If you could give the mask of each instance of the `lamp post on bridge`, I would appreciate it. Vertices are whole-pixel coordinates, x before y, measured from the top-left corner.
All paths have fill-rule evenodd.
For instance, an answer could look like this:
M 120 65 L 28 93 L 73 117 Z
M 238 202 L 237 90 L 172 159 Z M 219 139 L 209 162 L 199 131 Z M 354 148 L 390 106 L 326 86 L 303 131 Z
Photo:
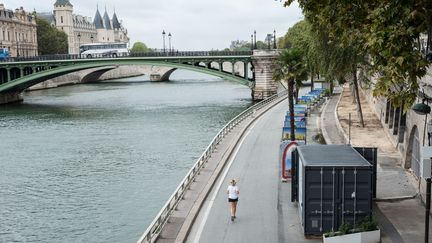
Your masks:
M 169 52 L 170 54 L 172 50 L 171 49 L 171 38 L 172 36 L 170 32 L 169 33 L 168 35 L 169 39 Z
M 274 42 L 273 43 L 273 49 L 277 49 L 276 38 L 276 30 L 274 30 L 273 35 L 274 33 L 273 38 Z
M 254 49 L 253 36 L 252 34 L 251 36 L 251 48 L 252 52 Z
M 163 51 L 165 54 L 165 34 L 166 34 L 164 30 L 163 30 L 162 34 L 163 38 Z
M 80 57 L 80 41 L 81 35 L 79 32 L 77 36 L 78 38 L 78 54 Z
M 254 38 L 253 49 L 257 49 L 256 40 L 256 30 L 254 30 Z

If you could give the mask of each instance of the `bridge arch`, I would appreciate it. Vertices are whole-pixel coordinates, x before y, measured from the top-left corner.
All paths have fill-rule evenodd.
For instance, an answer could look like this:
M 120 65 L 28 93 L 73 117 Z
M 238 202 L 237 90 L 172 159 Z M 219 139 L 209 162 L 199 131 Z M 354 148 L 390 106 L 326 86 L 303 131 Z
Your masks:
M 207 65 L 201 66 L 190 65 L 190 63 L 170 62 L 136 58 L 120 58 L 116 59 L 106 59 L 94 61 L 84 60 L 79 60 L 68 62 L 69 65 L 63 64 L 59 64 L 48 66 L 42 64 L 40 69 L 44 71 L 42 71 L 30 74 L 22 77 L 19 76 L 20 68 L 12 68 L 10 73 L 17 77 L 13 80 L 0 85 L 0 93 L 11 92 L 20 92 L 36 84 L 47 80 L 53 78 L 74 72 L 93 68 L 126 65 L 149 65 L 170 67 L 174 68 L 165 76 L 169 78 L 169 75 L 177 69 L 182 69 L 199 72 L 223 78 L 227 80 L 252 87 L 253 82 L 243 77 L 235 76 L 229 73 L 208 68 Z M 205 60 L 200 60 L 199 62 L 207 63 Z
M 105 73 L 111 70 L 115 69 L 115 67 L 111 66 L 108 67 L 99 69 L 89 73 L 83 77 L 81 79 L 81 83 L 87 83 L 92 81 L 97 80 Z

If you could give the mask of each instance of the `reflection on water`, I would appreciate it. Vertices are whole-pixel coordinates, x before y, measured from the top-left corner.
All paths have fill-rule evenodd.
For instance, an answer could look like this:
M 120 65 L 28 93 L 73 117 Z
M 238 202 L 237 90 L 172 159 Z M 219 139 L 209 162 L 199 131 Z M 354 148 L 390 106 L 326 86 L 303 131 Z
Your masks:
M 152 83 L 141 77 L 30 92 L 25 94 L 23 104 L 3 106 L 0 111 L 0 194 L 0 242 L 21 242 L 30 241 L 53 242 L 136 242 L 200 154 L 223 125 L 251 104 L 249 88 L 210 77 L 179 71 L 172 75 L 173 82 Z

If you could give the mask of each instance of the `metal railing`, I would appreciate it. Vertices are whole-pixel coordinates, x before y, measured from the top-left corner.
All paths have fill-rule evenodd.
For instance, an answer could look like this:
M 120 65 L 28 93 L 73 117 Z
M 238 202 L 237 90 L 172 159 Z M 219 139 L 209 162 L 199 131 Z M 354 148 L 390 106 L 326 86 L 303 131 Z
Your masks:
M 19 56 L 21 57 L 11 57 L 1 62 L 10 62 L 33 61 L 60 60 L 92 59 L 105 58 L 113 58 L 136 57 L 204 57 L 227 56 L 251 56 L 253 55 L 252 51 L 168 51 L 166 52 L 153 52 L 131 53 L 111 53 L 89 54 L 88 55 L 82 54 L 81 55 L 75 54 L 67 54 L 45 55 L 29 57 Z
M 138 241 L 138 243 L 150 243 L 156 240 L 169 217 L 181 200 L 185 192 L 198 174 L 203 166 L 209 159 L 216 147 L 222 140 L 234 127 L 253 114 L 264 107 L 273 102 L 280 97 L 286 95 L 287 91 L 285 90 L 266 99 L 248 108 L 230 121 L 218 132 L 206 149 L 178 186 L 174 192 L 165 204 L 147 229 Z

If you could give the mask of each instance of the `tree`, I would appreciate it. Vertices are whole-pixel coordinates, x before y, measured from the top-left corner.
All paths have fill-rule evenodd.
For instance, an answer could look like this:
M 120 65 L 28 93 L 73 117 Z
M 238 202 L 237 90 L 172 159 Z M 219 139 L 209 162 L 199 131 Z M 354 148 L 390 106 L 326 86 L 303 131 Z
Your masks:
M 311 90 L 315 89 L 314 88 L 314 77 L 319 74 L 320 64 L 319 55 L 319 51 L 323 51 L 318 47 L 319 43 L 316 35 L 313 31 L 308 21 L 304 20 L 298 22 L 292 27 L 288 31 L 285 35 L 279 39 L 279 48 L 289 48 L 293 47 L 299 49 L 302 53 L 305 58 L 307 65 L 311 82 Z
M 329 43 L 329 38 L 325 28 L 318 29 L 314 29 L 307 20 L 302 20 L 290 28 L 280 43 L 280 47 L 291 48 L 296 48 L 301 52 L 304 58 L 311 81 L 311 89 L 313 89 L 313 85 L 314 77 L 320 73 L 324 74 L 326 76 L 326 80 L 332 80 L 336 78 L 344 81 L 346 76 L 352 76 L 354 91 L 354 95 L 357 106 L 358 115 L 360 119 L 360 123 L 364 126 L 362 110 L 360 100 L 358 93 L 357 65 L 363 62 L 362 54 L 352 47 L 344 47 L 335 41 Z
M 132 50 L 131 48 L 131 53 L 144 53 L 149 51 L 148 47 L 142 42 L 135 42 L 133 45 Z
M 36 18 L 37 28 L 37 33 L 38 49 L 39 55 L 65 54 L 69 53 L 68 52 L 68 38 L 66 33 L 52 26 L 44 19 Z
M 299 49 L 291 48 L 289 49 L 284 49 L 281 54 L 280 54 L 276 63 L 276 67 L 273 74 L 273 79 L 277 81 L 286 80 L 288 81 L 288 98 L 290 118 L 291 134 L 291 140 L 294 141 L 295 139 L 295 133 L 294 110 L 294 86 L 296 81 L 301 81 L 307 79 L 307 74 L 305 62 L 302 53 Z
M 420 33 L 430 33 L 432 28 L 432 8 L 430 0 L 387 1 L 383 0 L 356 0 L 352 1 L 338 0 L 298 0 L 307 20 L 311 22 L 315 29 L 324 29 L 328 34 L 330 41 L 335 41 L 342 47 L 353 47 L 369 59 L 373 71 L 379 74 L 379 78 L 374 88 L 374 96 L 384 96 L 396 106 L 403 105 L 406 111 L 415 100 L 419 88 L 418 79 L 426 75 L 426 67 L 430 64 L 421 52 L 417 43 Z M 291 4 L 294 0 L 285 0 L 285 6 Z
M 225 50 L 227 49 L 231 51 L 247 51 L 251 50 L 251 43 L 246 41 L 240 41 L 236 40 L 238 41 L 233 41 L 231 45 L 231 48 L 226 48 Z M 256 44 L 256 49 L 262 50 L 267 49 L 268 49 L 268 44 L 262 41 L 257 41 Z

